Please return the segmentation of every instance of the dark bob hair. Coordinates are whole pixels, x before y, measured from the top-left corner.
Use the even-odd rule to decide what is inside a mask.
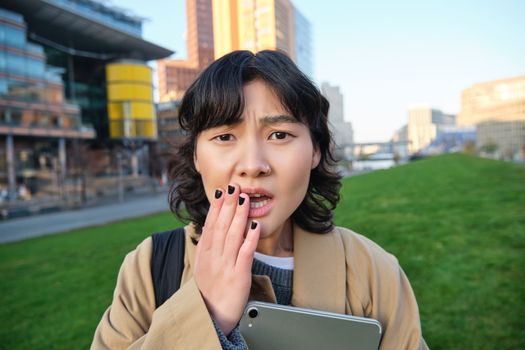
[[[334,171],[334,158],[332,152],[332,138],[327,123],[329,104],[316,87],[296,66],[286,54],[278,51],[265,50],[255,54],[249,51],[235,51],[220,58],[206,68],[184,94],[179,111],[179,123],[186,135],[185,140],[177,147],[168,165],[168,171],[171,182],[169,193],[170,210],[181,220],[194,222],[198,234],[202,230],[209,208],[209,202],[206,196],[202,180],[194,165],[194,155],[198,134],[204,130],[218,126],[234,124],[242,117],[244,106],[243,86],[257,79],[267,84],[279,97],[284,108],[295,118],[308,127],[314,146],[319,150],[321,155],[319,165],[311,170],[309,186],[305,198],[292,215],[293,221],[308,232],[325,233],[333,229],[333,212],[339,200],[340,175]]]

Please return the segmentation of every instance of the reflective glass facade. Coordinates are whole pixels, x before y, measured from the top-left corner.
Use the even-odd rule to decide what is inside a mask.
[[[295,8],[294,8],[295,46],[296,63],[303,73],[307,74],[312,80],[314,75],[312,58],[313,58],[311,26],[310,22]]]
[[[77,106],[65,103],[63,95],[63,85],[59,70],[47,67],[43,47],[27,42],[26,37],[26,26],[21,15],[0,8],[0,124],[29,127],[46,127],[50,126],[61,127],[80,127],[79,110]]]
[[[44,48],[48,64],[60,70],[64,86],[65,98],[70,101],[74,101],[80,108],[81,112],[81,122],[94,128],[98,139],[103,143],[108,137],[107,99],[105,77],[105,62],[100,60],[78,56],[72,56],[60,50],[46,46]]]
[[[62,152],[65,152],[65,139],[94,138],[94,131],[81,124],[79,106],[66,101],[64,97],[64,88],[61,75],[65,70],[47,65],[44,47],[26,41],[26,25],[22,16],[16,13],[0,8],[0,183],[0,189],[9,188],[9,199],[19,199],[20,195],[16,194],[21,185],[29,188],[27,194],[36,194],[44,191],[46,181],[56,173],[59,161],[59,143],[63,143]]]
[[[65,201],[67,197],[64,193],[75,189],[81,177],[82,198],[89,198],[86,176],[115,174],[119,149],[133,146],[133,154],[129,163],[134,165],[131,172],[134,176],[139,173],[138,154],[143,145],[156,139],[156,119],[152,92],[151,71],[143,61],[165,57],[173,52],[141,39],[142,18],[132,16],[125,10],[113,7],[102,1],[88,0],[61,0],[29,1],[7,0],[0,3],[0,194],[8,187],[9,199],[21,197],[11,195],[24,185],[30,187],[31,194],[45,192]],[[106,79],[106,68],[115,63],[129,60],[139,64],[141,69],[137,76],[136,69],[126,69],[125,79]],[[110,136],[110,125],[116,131]],[[122,165],[129,161],[122,158]]]

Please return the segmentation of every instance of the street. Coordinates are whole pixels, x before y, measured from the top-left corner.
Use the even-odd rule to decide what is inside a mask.
[[[167,194],[163,193],[146,197],[130,199],[121,203],[115,203],[81,209],[9,220],[0,223],[0,244],[4,243],[17,241],[33,237],[47,235],[95,225],[99,225],[114,221],[136,217],[169,210],[167,199]]]

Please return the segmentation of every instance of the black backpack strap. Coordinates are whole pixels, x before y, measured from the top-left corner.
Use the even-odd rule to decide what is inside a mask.
[[[176,228],[178,229],[152,234],[153,245],[151,261],[151,271],[155,294],[156,308],[162,305],[168,299],[179,289],[184,266],[185,244],[185,235],[184,228]]]

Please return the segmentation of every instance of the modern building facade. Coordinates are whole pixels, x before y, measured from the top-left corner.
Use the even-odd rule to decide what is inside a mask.
[[[458,125],[475,125],[484,122],[496,121],[501,122],[508,121],[525,120],[525,76],[524,76],[475,84],[462,91],[461,100],[461,110],[458,116]]]
[[[295,42],[295,54],[296,62],[303,72],[311,78],[314,76],[313,52],[312,43],[312,26],[306,17],[294,7],[294,20]]]
[[[187,38],[188,60],[179,60],[165,59],[157,61],[158,86],[160,102],[163,102],[181,99],[185,92],[201,71],[211,63],[214,59],[214,42],[213,29],[212,6],[211,0],[186,0],[187,16]]]
[[[483,153],[498,158],[510,160],[521,161],[525,160],[525,120],[517,120],[515,121],[488,121],[477,124],[476,129],[476,147]]]
[[[88,170],[106,173],[113,171],[116,149],[131,146],[136,149],[157,139],[150,68],[145,64],[149,60],[169,56],[172,51],[143,40],[141,36],[143,19],[95,0],[3,0],[0,5],[1,28],[0,37],[0,99],[1,103],[0,136],[6,139],[0,144],[1,161],[0,187],[7,186],[12,193],[20,185],[29,186],[32,193],[43,192],[52,182],[66,188],[73,175],[84,176]]]
[[[321,84],[321,92],[328,100],[330,104],[328,119],[332,134],[333,134],[335,143],[337,149],[349,144],[353,144],[353,133],[352,124],[344,120],[343,98],[339,86],[330,85],[327,81]]]
[[[312,72],[311,31],[311,25],[290,0],[261,0],[255,1],[233,0],[213,0],[213,24],[215,59],[235,50],[249,50],[255,52],[267,49],[278,49],[286,52],[296,63],[303,72],[311,76]]]
[[[311,44],[311,26],[307,19],[297,10],[289,0],[261,0],[257,1],[223,0],[186,0],[188,26],[187,31],[188,59],[184,60],[163,59],[157,61],[158,87],[160,102],[166,102],[180,100],[185,92],[201,72],[214,60],[232,51],[241,49],[255,52],[266,49],[279,49],[288,53],[305,74],[313,76]]]
[[[477,148],[494,148],[495,153],[503,158],[525,159],[525,135],[523,127],[525,123],[525,76],[521,76],[476,84],[464,90],[461,97],[461,110],[458,116],[458,125],[477,126],[478,131]]]
[[[442,111],[425,106],[414,106],[409,108],[408,113],[408,120],[407,129],[409,145],[409,154],[417,153],[430,144],[438,135],[441,129],[455,125],[455,115],[443,113]]]
[[[43,46],[28,42],[26,38],[27,30],[23,17],[19,14],[0,8],[0,137],[4,139],[0,148],[0,187],[7,198],[16,198],[18,189],[25,187],[30,194],[38,187],[42,188],[49,179],[54,180],[56,176],[65,177],[66,142],[76,142],[83,139],[94,139],[95,134],[94,130],[81,123],[80,107],[76,104],[70,103],[64,98],[64,85],[60,76],[61,70],[47,66]],[[61,173],[55,174],[58,168]]]

